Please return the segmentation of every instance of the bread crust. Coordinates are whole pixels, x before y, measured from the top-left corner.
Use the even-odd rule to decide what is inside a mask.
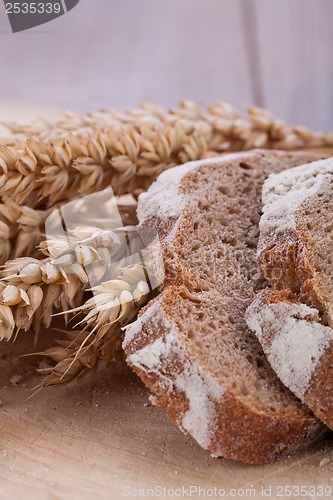
[[[184,433],[190,433],[200,445],[209,450],[213,455],[254,464],[267,463],[294,454],[300,449],[306,447],[326,433],[326,429],[310,416],[295,419],[276,417],[272,414],[259,414],[240,400],[228,389],[222,388],[221,393],[214,397],[210,388],[210,382],[204,369],[193,360],[186,350],[186,345],[182,344],[177,335],[177,327],[173,324],[168,311],[172,310],[175,299],[184,289],[170,286],[165,292],[142,311],[139,324],[135,324],[127,329],[128,334],[123,347],[127,355],[127,362],[154,394],[151,402],[164,409]],[[203,438],[199,429],[197,433],[186,426],[186,416],[189,409],[189,401],[184,391],[177,382],[184,370],[197,374],[202,379],[202,388],[211,402],[209,422],[201,423],[209,435],[209,439]],[[170,335],[170,330],[174,330],[177,340],[166,356],[160,353],[154,365],[148,363],[141,351],[153,344],[157,340],[161,340],[164,345],[168,344],[167,336]]]
[[[316,309],[310,308],[298,302],[297,297],[289,291],[274,291],[267,289],[259,293],[255,300],[248,309],[246,313],[248,324],[256,333],[265,353],[273,368],[284,384],[290,388],[303,402],[309,406],[316,416],[322,420],[326,425],[333,429],[333,330],[326,326],[322,325],[319,313]],[[305,351],[305,346],[311,339],[315,341],[312,352],[311,374],[310,369],[311,362]],[[294,380],[304,378],[304,373],[310,374],[304,387],[300,387]],[[273,306],[285,304],[284,313],[279,316]],[[284,324],[293,320],[293,325],[286,336],[284,330]],[[291,345],[299,350],[301,357],[296,352],[290,355]],[[269,311],[270,321],[265,320],[265,311]],[[284,357],[285,353],[290,354]]]
[[[264,207],[263,224],[263,230],[260,236],[258,248],[258,265],[276,293],[268,289],[260,294],[249,309],[249,314],[256,315],[259,319],[265,309],[272,309],[272,304],[295,304],[302,308],[301,302],[307,304],[317,311],[309,321],[313,324],[311,333],[318,338],[326,327],[325,334],[328,343],[312,372],[304,390],[300,391],[298,387],[293,385],[293,374],[310,368],[311,361],[305,357],[300,365],[290,366],[286,360],[280,365],[274,364],[274,357],[272,353],[272,342],[279,340],[284,321],[288,321],[288,317],[280,319],[280,327],[273,324],[265,327],[258,337],[266,355],[280,378],[322,421],[332,429],[333,421],[333,300],[331,283],[332,275],[325,275],[325,260],[330,260],[333,248],[331,216],[333,203],[333,158],[309,164],[272,177],[264,185],[263,196],[267,203]],[[301,353],[309,329],[302,327],[298,332]],[[320,215],[326,210],[326,219]],[[323,239],[324,244],[322,249],[320,243]],[[284,347],[281,340],[281,352]],[[319,325],[314,328],[316,321]]]
[[[318,195],[332,197],[333,177],[333,158],[295,168],[286,173],[271,177],[265,184],[263,190],[264,203],[266,198],[267,203],[264,207],[264,214],[260,222],[261,232],[258,245],[258,266],[274,290],[290,290],[295,294],[299,295],[302,301],[317,308],[324,316],[327,323],[333,328],[333,299],[325,286],[322,273],[316,261],[318,251],[314,237],[307,225],[319,224],[318,215],[313,207],[314,203],[319,200]],[[321,182],[317,182],[316,190],[313,186],[300,188],[300,179],[303,170],[306,181],[321,178]],[[331,254],[333,250],[333,240],[329,248],[326,254]],[[286,215],[289,211],[287,217],[293,220],[292,224],[286,223]],[[287,183],[286,194],[280,187]],[[272,224],[269,230],[262,230],[266,226]],[[298,195],[302,189],[302,198]],[[274,214],[274,205],[278,207]],[[267,217],[265,210],[270,212]],[[321,204],[325,200],[320,198]],[[321,170],[326,174],[321,174]]]
[[[294,418],[260,412],[246,404],[228,387],[216,386],[220,383],[189,354],[172,317],[172,312],[176,301],[181,299],[182,294],[188,294],[190,289],[191,273],[181,265],[177,255],[177,230],[183,209],[181,205],[178,216],[174,212],[168,217],[164,214],[148,212],[143,204],[153,201],[152,206],[157,206],[153,198],[169,181],[167,172],[157,186],[145,195],[141,203],[140,223],[156,228],[161,238],[166,267],[166,278],[164,288],[161,294],[144,308],[135,322],[127,328],[123,345],[128,363],[144,382],[157,395],[152,399],[155,404],[165,409],[183,431],[191,434],[200,444],[214,455],[254,464],[265,463],[287,456],[306,446],[323,435],[327,430],[311,414],[305,413]],[[246,162],[248,158],[253,162],[266,156],[274,165],[271,170],[279,171],[292,163],[301,164],[316,158],[316,155],[300,153],[264,152],[263,150],[233,155],[215,159],[217,169],[227,162]],[[199,407],[191,408],[191,398],[188,393],[188,387],[198,385],[202,399],[202,412]],[[205,165],[205,161],[193,163],[179,179],[178,192],[181,197],[184,190],[184,181],[191,171]]]

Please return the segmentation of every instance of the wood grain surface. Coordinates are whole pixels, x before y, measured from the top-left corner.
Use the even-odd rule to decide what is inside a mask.
[[[314,129],[333,129],[333,95],[331,91],[333,72],[333,32],[331,25],[333,14],[333,2],[329,0],[81,0],[75,9],[53,22],[35,29],[13,35],[1,1],[0,3],[0,102],[42,105],[86,111],[97,106],[131,107],[144,100],[175,106],[180,98],[192,99],[202,104],[224,99],[240,108],[252,103],[267,107],[286,120],[306,125]]]
[[[125,488],[138,489],[160,486],[172,489],[193,486],[223,489],[228,493],[233,489],[240,489],[239,499],[244,491],[256,490],[256,498],[261,498],[262,487],[273,489],[270,498],[279,498],[277,487],[287,485],[311,486],[329,485],[333,487],[333,439],[317,445],[298,455],[271,465],[252,466],[221,459],[215,459],[197,445],[193,439],[182,434],[171,422],[163,411],[150,405],[147,391],[136,376],[124,366],[112,372],[102,368],[92,379],[57,389],[51,388],[45,389],[27,401],[31,388],[40,383],[41,377],[36,374],[36,358],[18,358],[19,354],[26,351],[28,343],[32,344],[32,336],[24,333],[15,345],[2,346],[0,361],[0,395],[4,402],[1,409],[0,454],[0,499],[14,498],[63,500],[68,499],[105,499],[116,500],[124,498]],[[49,330],[43,334],[49,345],[52,334]]]

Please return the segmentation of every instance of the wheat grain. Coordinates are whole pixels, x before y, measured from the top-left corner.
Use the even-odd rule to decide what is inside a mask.
[[[148,284],[147,270],[143,265],[137,264],[123,268],[121,274],[115,279],[110,280],[94,288],[94,296],[84,304],[69,312],[84,314],[84,318],[78,325],[86,324],[85,328],[77,333],[73,332],[65,332],[69,340],[63,341],[58,341],[58,346],[47,350],[40,354],[50,357],[56,363],[51,372],[43,381],[44,386],[64,384],[88,374],[94,372],[100,360],[116,363],[123,357],[121,346],[123,335],[122,327],[133,321],[142,305],[148,302],[157,291],[152,289]]]
[[[79,281],[73,273],[67,273],[62,269],[51,264],[48,259],[41,261],[30,258],[20,258],[6,263],[1,273],[0,309],[12,317],[13,321],[5,328],[1,325],[0,332],[0,340],[9,340],[21,330],[28,331],[31,327],[37,334],[40,330],[41,326],[49,327],[54,309],[58,307],[61,294],[64,294],[67,299],[73,299],[83,287],[79,285]],[[70,298],[66,292],[68,287],[72,283],[76,288],[76,294],[73,292]]]
[[[69,135],[67,139],[54,142],[31,138],[27,139],[23,149],[0,147],[0,187],[3,194],[9,196],[19,204],[23,204],[30,196],[51,206],[59,201],[70,200],[80,195],[87,195],[111,186],[116,194],[130,193],[139,188],[146,189],[161,171],[182,162],[204,156],[208,154],[205,140],[194,132],[185,131],[182,126],[171,127],[162,125],[156,129],[143,128],[140,132],[129,126],[117,132],[110,128],[93,132],[85,139]]]
[[[49,257],[42,260],[26,257],[11,260],[6,262],[0,274],[0,302],[1,314],[6,322],[0,329],[0,338],[8,340],[21,329],[26,331],[31,327],[38,333],[42,325],[49,327],[54,309],[61,307],[68,309],[81,303],[83,291],[89,283],[89,278],[85,270],[95,261],[97,265],[97,270],[93,267],[91,271],[97,279],[102,279],[111,263],[104,250],[111,250],[125,238],[126,230],[122,228],[117,232],[109,231],[102,231],[95,228],[86,229],[84,236],[82,230],[74,231],[65,238],[41,243],[40,250]]]
[[[100,360],[117,362],[121,357],[122,328],[134,319],[141,306],[147,302],[156,292],[155,278],[151,274],[154,264],[145,265],[136,263],[125,266],[115,278],[107,280],[92,288],[93,296],[84,302],[83,293],[92,279],[102,280],[108,269],[113,266],[113,273],[129,258],[124,259],[125,251],[124,247],[128,246],[135,255],[143,244],[136,228],[126,227],[108,231],[84,227],[75,229],[63,237],[41,243],[40,250],[49,257],[41,261],[26,257],[7,262],[3,268],[0,278],[0,340],[10,340],[17,331],[32,328],[38,334],[41,324],[49,328],[54,311],[60,308],[63,313],[81,315],[78,324],[83,330],[74,338],[71,332],[67,332],[70,339],[69,343],[60,342],[59,346],[42,353],[56,361],[55,367],[45,380],[44,385],[63,384],[94,370]]]
[[[16,258],[25,255],[35,256],[36,252],[36,246],[41,242],[45,219],[46,219],[50,211],[33,209],[27,206],[20,206],[7,197],[3,197],[3,203],[0,203],[0,264],[4,263],[9,259]]]
[[[95,372],[100,361],[105,361],[109,364],[115,364],[124,358],[121,346],[123,334],[121,330],[113,328],[106,332],[103,338],[96,342],[92,342],[90,332],[84,331],[76,332],[74,331],[70,332],[66,331],[66,336],[68,340],[57,341],[58,345],[42,352],[41,355],[46,356],[56,363],[54,367],[44,371],[50,372],[44,379],[41,385],[45,387],[66,384],[71,382],[76,379],[80,379]]]

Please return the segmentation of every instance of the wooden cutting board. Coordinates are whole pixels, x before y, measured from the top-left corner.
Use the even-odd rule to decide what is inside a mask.
[[[199,447],[191,437],[183,435],[171,422],[163,411],[150,405],[148,392],[136,376],[125,367],[120,367],[112,373],[104,366],[91,379],[60,388],[46,388],[28,401],[32,388],[40,383],[41,377],[36,371],[39,358],[21,358],[19,354],[32,350],[33,336],[23,332],[15,344],[0,344],[0,396],[3,401],[0,412],[0,499],[18,498],[31,499],[120,499],[145,493],[151,497],[155,487],[165,488],[166,498],[182,491],[176,489],[185,488],[183,497],[190,493],[189,487],[220,490],[220,497],[247,498],[331,498],[321,494],[321,487],[331,487],[333,496],[333,438],[329,439],[293,457],[266,466],[252,466],[221,459],[215,459]],[[50,346],[54,333],[46,330],[41,336],[38,348],[42,349],[44,341]],[[290,486],[303,488],[303,497],[294,488],[292,497],[288,494]],[[191,498],[201,498],[193,489]],[[29,113],[20,113],[26,118]]]
[[[202,488],[239,489],[256,489],[259,499],[262,487],[272,489],[271,498],[287,498],[284,494],[277,496],[282,487],[287,485],[310,486],[328,485],[333,487],[333,440],[331,439],[295,456],[271,465],[252,466],[221,459],[215,459],[197,445],[193,439],[182,434],[170,421],[168,417],[161,409],[151,406],[148,399],[149,394],[137,377],[124,366],[111,373],[105,366],[91,379],[60,388],[46,388],[27,401],[32,388],[40,383],[41,376],[35,374],[39,359],[33,358],[19,358],[20,354],[33,344],[33,336],[23,333],[15,345],[2,345],[0,359],[0,395],[4,402],[0,411],[0,498],[49,499],[83,499],[98,498],[123,499],[123,488],[135,489],[162,486],[173,489],[194,485]],[[49,337],[53,333],[45,331],[44,335]]]

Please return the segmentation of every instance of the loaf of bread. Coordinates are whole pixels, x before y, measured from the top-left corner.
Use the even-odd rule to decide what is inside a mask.
[[[272,367],[285,385],[293,391],[324,423],[333,428],[333,243],[333,157],[302,166],[271,176],[265,183],[263,189],[263,213],[260,223],[260,236],[258,249],[259,268],[268,279],[275,292],[269,289],[260,293],[248,310],[246,316],[248,325],[256,334]]]
[[[254,151],[191,163],[165,171],[139,200],[138,215],[141,224],[155,228],[161,239],[166,267],[164,288],[160,294],[144,308],[136,321],[127,328],[123,345],[128,363],[154,393],[153,402],[165,409],[182,430],[192,435],[200,445],[215,455],[251,463],[265,463],[293,453],[319,438],[327,430],[300,401],[281,382],[269,364],[257,338],[246,325],[244,314],[258,291],[266,285],[258,270],[256,257],[259,232],[258,226],[262,208],[261,193],[263,183],[269,174],[310,162],[318,157],[314,154],[265,151]]]

